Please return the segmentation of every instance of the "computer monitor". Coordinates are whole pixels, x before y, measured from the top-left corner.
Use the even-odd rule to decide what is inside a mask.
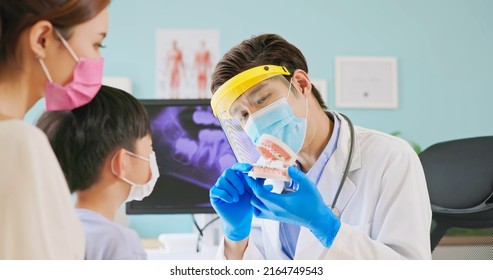
[[[141,201],[134,201],[126,203],[126,214],[173,214],[216,213],[210,204],[209,191],[224,170],[235,163],[236,159],[217,118],[213,115],[210,105],[210,99],[192,99],[168,100],[140,100],[147,110],[150,118],[154,151],[155,151],[160,174],[159,178],[152,193]]]

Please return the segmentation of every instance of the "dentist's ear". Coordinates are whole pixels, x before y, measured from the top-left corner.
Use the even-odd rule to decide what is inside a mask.
[[[47,47],[53,44],[55,39],[53,36],[53,26],[49,21],[43,20],[37,22],[32,26],[30,27],[28,35],[29,44],[31,51],[33,51],[36,57],[44,59],[46,56],[47,51]]]
[[[299,69],[297,69],[293,72],[292,77],[293,83],[301,94],[306,95],[306,94],[311,92],[312,88],[312,85],[307,73],[303,70]]]

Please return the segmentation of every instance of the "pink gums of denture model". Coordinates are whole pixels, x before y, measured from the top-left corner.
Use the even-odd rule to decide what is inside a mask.
[[[280,180],[289,182],[291,179],[287,172],[287,167],[295,164],[297,155],[287,145],[277,138],[268,134],[264,134],[260,137],[256,146],[261,156],[260,161],[253,165],[252,170],[248,173],[250,177],[259,178],[267,178]]]

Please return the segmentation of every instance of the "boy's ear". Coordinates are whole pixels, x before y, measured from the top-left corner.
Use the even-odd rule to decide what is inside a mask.
[[[55,44],[55,39],[53,36],[53,27],[50,21],[42,20],[35,23],[29,30],[29,41],[30,49],[34,52],[37,57],[45,59],[47,51],[47,47]]]
[[[117,153],[113,156],[110,163],[110,167],[113,174],[118,177],[125,177],[126,162],[125,159],[124,154],[125,156],[125,150],[123,149],[119,149]]]
[[[311,92],[312,88],[312,85],[307,73],[303,70],[299,69],[297,69],[293,72],[292,76],[292,80],[294,84],[298,89],[301,94],[306,95],[306,94]]]

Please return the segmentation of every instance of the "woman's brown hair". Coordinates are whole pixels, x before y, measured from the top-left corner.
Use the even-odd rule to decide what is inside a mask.
[[[0,0],[0,68],[9,63],[15,62],[18,46],[19,38],[23,31],[39,21],[46,20],[52,23],[54,27],[60,31],[65,38],[69,38],[71,29],[74,26],[87,21],[94,17],[110,4],[110,0],[14,0]]]

